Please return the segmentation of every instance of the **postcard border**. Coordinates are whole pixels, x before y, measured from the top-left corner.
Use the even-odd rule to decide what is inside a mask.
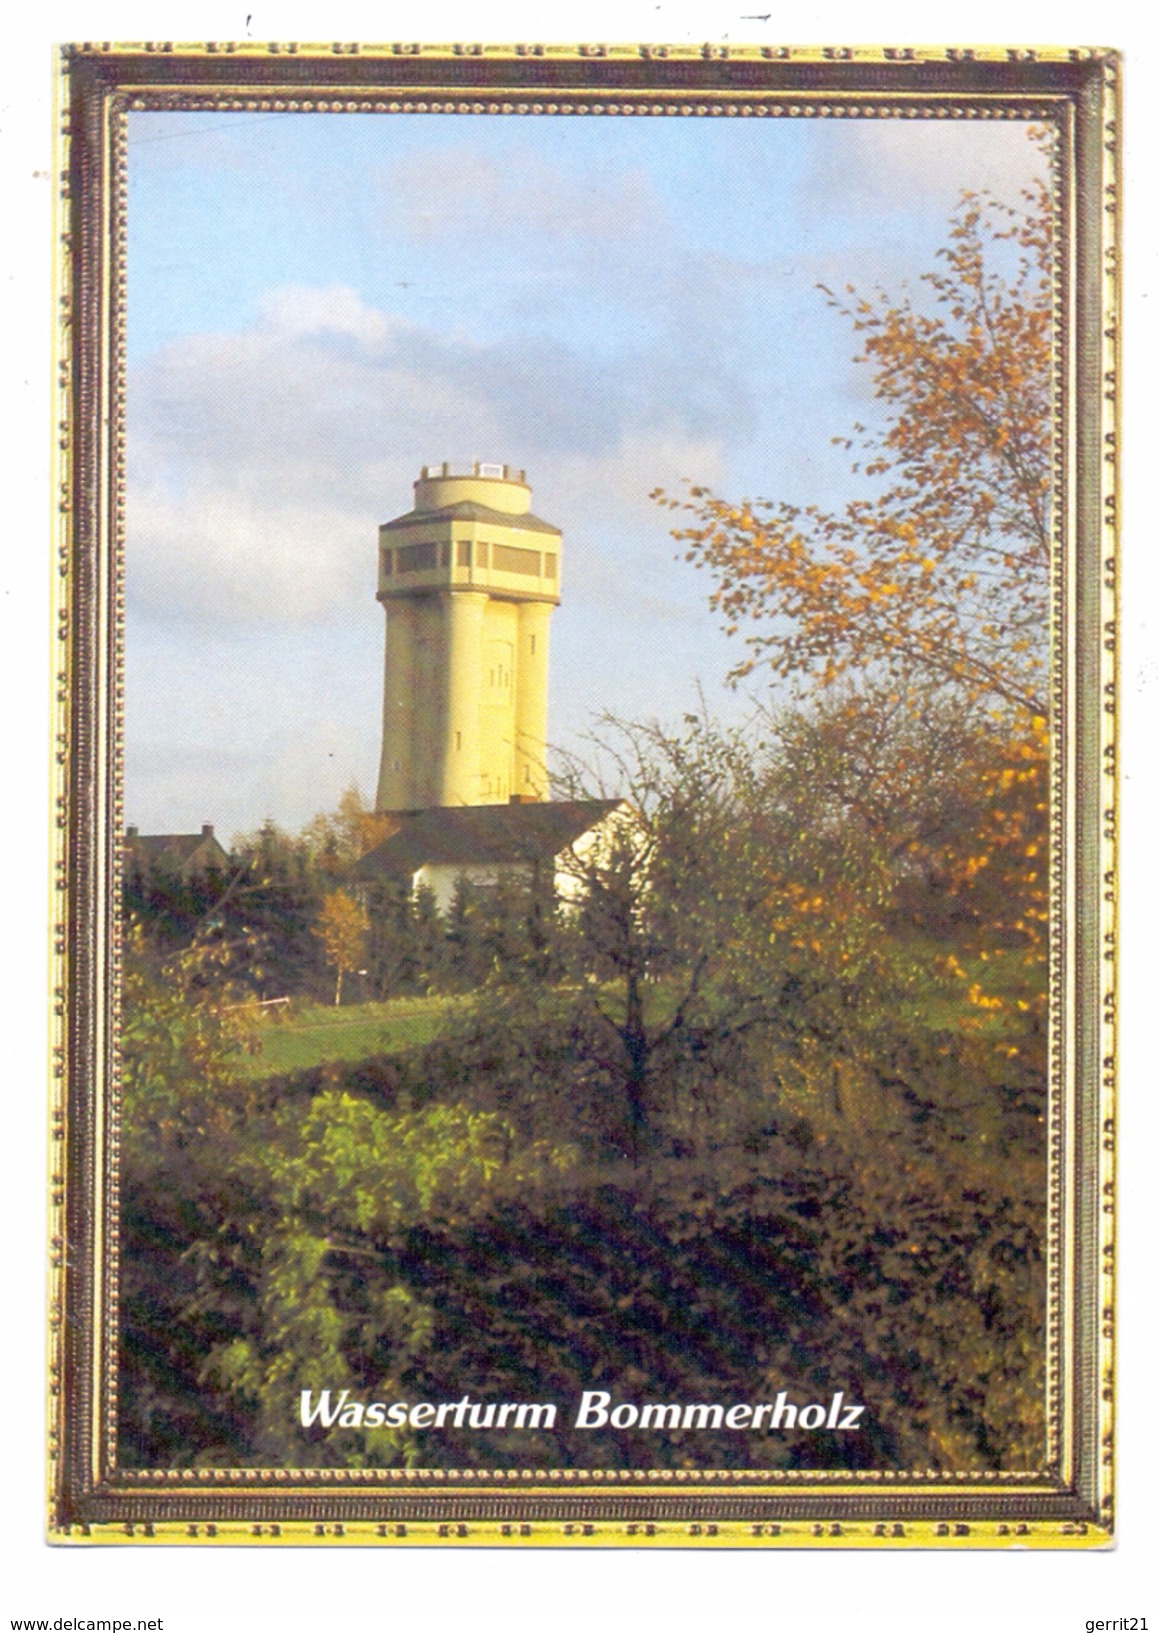
[[[49,1516],[51,1540],[272,1541],[329,1540],[674,1544],[1104,1546],[1111,1529],[1115,1078],[1118,323],[1118,57],[1106,50],[601,46],[172,44],[66,46],[61,50],[57,374],[57,552],[56,889],[62,904],[54,935],[53,1125]],[[802,116],[1035,117],[1053,110],[1067,126],[1061,219],[1073,251],[1063,258],[1057,491],[1063,498],[1054,639],[1063,632],[1053,719],[1062,772],[1053,779],[1054,883],[1051,1012],[1049,1458],[1045,1473],[873,1474],[698,1471],[461,1471],[405,1471],[117,1470],[114,1462],[117,1149],[108,1132],[116,1110],[118,916],[113,910],[123,818],[120,776],[124,411],[124,112],[133,105],[303,111],[344,104],[384,112],[636,112],[650,111]]]

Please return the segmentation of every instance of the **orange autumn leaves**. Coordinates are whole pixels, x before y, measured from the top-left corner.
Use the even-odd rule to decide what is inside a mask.
[[[921,280],[922,298],[830,297],[861,338],[860,360],[872,367],[874,395],[887,411],[883,429],[835,439],[854,455],[853,468],[870,490],[837,509],[764,500],[733,503],[696,484],[681,501],[656,490],[658,502],[693,518],[673,533],[690,560],[716,578],[711,600],[733,632],[743,631],[749,653],[733,673],[740,677],[763,665],[777,675],[827,684],[870,668],[906,682],[916,673],[977,699],[995,699],[1033,715],[1047,713],[1044,637],[1048,611],[1051,307],[1051,243],[1048,202],[1041,189],[1020,212],[984,196],[967,196],[952,224],[942,268]]]
[[[926,1002],[937,990],[960,1006],[957,1025],[985,1025],[998,1014],[1018,1032],[1039,1028],[1044,1014],[1048,908],[1048,736],[1044,720],[1033,716],[1016,735],[1003,715],[963,712],[942,694],[915,687],[903,694],[876,686],[843,687],[779,718],[773,813],[763,847],[769,928],[784,956],[801,970],[826,971],[847,994],[894,994],[889,1003]],[[1023,1044],[1011,1035],[1005,1053],[1020,1054]]]
[[[987,741],[975,765],[980,821],[970,843],[947,848],[938,859],[951,893],[964,909],[961,940],[964,956],[975,959],[972,977],[948,955],[949,968],[965,984],[967,1001],[981,1010],[1015,1010],[1036,1028],[1043,1024],[1046,1006],[1047,935],[1049,914],[1048,839],[1049,766],[1048,735],[1044,718],[1033,717],[1021,737],[998,736]],[[1006,1052],[1016,1055],[1020,1045],[1010,1040]]]

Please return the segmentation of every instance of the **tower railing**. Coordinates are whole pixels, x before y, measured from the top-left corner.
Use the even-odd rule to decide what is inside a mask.
[[[419,480],[436,480],[440,478],[478,478],[504,480],[525,485],[526,481],[525,469],[517,469],[509,465],[475,460],[469,470],[454,470],[446,460],[436,465],[425,465],[421,468]]]

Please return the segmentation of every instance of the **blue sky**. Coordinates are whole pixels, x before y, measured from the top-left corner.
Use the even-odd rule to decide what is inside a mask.
[[[601,711],[674,721],[703,694],[730,719],[751,706],[723,683],[740,650],[722,636],[707,605],[708,581],[680,559],[649,490],[693,478],[729,494],[836,503],[849,492],[843,459],[830,440],[874,408],[845,323],[827,307],[816,283],[900,289],[930,267],[960,189],[987,187],[1012,200],[1040,161],[1024,127],[1006,122],[235,114],[130,115],[126,812],[145,831],[190,830],[212,820],[225,837],[272,817],[294,829],[355,782],[372,796],[379,744],[383,614],[374,601],[377,524],[407,509],[421,464],[497,459],[526,468],[537,512],[564,529],[563,601],[553,623],[550,739],[572,749]]]

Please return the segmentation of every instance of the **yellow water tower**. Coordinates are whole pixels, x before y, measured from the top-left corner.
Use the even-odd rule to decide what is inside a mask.
[[[546,798],[547,681],[550,614],[559,601],[561,532],[530,512],[531,493],[522,470],[476,462],[468,474],[453,473],[449,465],[424,467],[415,485],[414,508],[379,528],[378,596],[387,616],[382,752],[376,809],[393,813],[442,806],[485,805]]]

